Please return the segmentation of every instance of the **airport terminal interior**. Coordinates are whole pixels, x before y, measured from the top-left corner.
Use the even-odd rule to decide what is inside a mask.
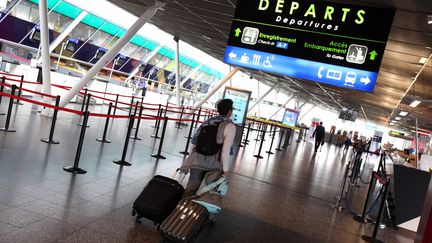
[[[37,242],[302,242],[368,242],[421,243],[432,242],[432,14],[432,2],[424,0],[331,0],[327,1],[239,0],[0,0],[0,242],[32,243]],[[158,175],[174,179],[185,188],[191,175],[178,170],[196,150],[197,136],[210,118],[218,115],[217,107],[221,99],[232,99],[233,107],[230,118],[236,129],[225,175],[227,192],[221,192],[221,184],[190,200],[206,213],[185,213],[175,218],[182,202],[178,199],[163,220],[155,223],[153,218],[136,216],[138,201]],[[157,198],[166,193],[161,188],[145,199],[157,201],[153,208],[162,207]],[[221,198],[219,202],[205,201],[209,196]],[[203,181],[201,191],[209,187]]]

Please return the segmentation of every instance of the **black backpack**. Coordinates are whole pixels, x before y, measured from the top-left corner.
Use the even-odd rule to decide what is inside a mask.
[[[219,125],[221,123],[217,123],[213,125],[211,125],[203,126],[200,130],[198,135],[197,136],[196,151],[200,154],[208,156],[214,155],[218,153],[222,146],[222,144],[218,144],[217,141],[217,136]]]

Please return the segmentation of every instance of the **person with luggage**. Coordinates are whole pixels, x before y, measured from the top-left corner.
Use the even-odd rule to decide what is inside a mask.
[[[323,145],[324,141],[325,133],[325,128],[322,126],[323,122],[320,122],[318,126],[316,128],[312,135],[312,137],[315,137],[315,141],[314,154],[316,154],[318,150],[319,146]]]
[[[217,180],[228,171],[229,156],[236,132],[236,127],[230,118],[232,114],[233,106],[233,101],[230,99],[223,99],[217,102],[217,108],[219,115],[210,118],[204,121],[192,138],[192,143],[193,145],[191,153],[187,159],[185,160],[180,168],[181,171],[190,173],[189,179],[183,195],[183,199],[196,194],[203,180],[204,180],[207,185]]]

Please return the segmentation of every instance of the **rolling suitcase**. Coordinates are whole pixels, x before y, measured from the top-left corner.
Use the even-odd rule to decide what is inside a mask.
[[[155,224],[159,224],[164,221],[167,216],[172,212],[180,200],[184,190],[183,186],[177,181],[173,179],[159,175],[155,175],[149,182],[145,187],[142,192],[135,201],[133,207],[132,216],[137,215],[137,221],[143,217],[153,221]]]
[[[197,203],[190,200],[184,200],[178,204],[174,210],[159,227],[159,231],[164,239],[175,242],[182,243],[190,242],[200,231],[209,220],[209,213],[206,208]]]

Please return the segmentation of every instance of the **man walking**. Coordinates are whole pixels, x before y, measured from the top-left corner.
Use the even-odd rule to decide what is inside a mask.
[[[315,137],[315,144],[314,153],[317,153],[317,151],[320,145],[324,142],[325,132],[325,128],[322,126],[323,122],[320,122],[313,133],[312,137]]]
[[[204,178],[207,185],[218,179],[227,172],[230,152],[236,132],[236,127],[230,118],[232,114],[233,106],[233,101],[229,99],[222,99],[217,104],[218,116],[212,117],[207,120],[201,125],[192,139],[193,146],[190,156],[185,160],[180,168],[181,171],[190,171],[190,176],[183,197],[193,196],[198,190]]]

